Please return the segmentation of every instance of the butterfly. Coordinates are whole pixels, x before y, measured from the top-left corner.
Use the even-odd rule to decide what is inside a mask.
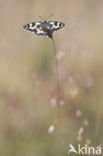
[[[29,24],[24,25],[23,28],[37,35],[38,36],[44,37],[49,36],[47,37],[52,38],[53,34],[53,32],[58,30],[64,27],[66,25],[62,22],[54,21],[48,21],[47,23],[46,19],[44,22],[33,22]]]

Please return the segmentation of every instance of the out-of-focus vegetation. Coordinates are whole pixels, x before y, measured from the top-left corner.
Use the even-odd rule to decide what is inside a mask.
[[[57,107],[55,106],[56,86],[56,75],[54,51],[52,43],[49,38],[39,38],[29,33],[22,29],[22,25],[35,21],[42,20],[38,18],[38,14],[46,18],[51,14],[55,15],[49,20],[55,20],[62,21],[66,24],[65,28],[55,33],[54,38],[58,54],[59,70],[59,76],[61,84],[61,92],[62,132],[63,156],[68,155],[69,145],[70,143],[76,146],[79,143],[83,145],[87,143],[91,145],[99,145],[103,146],[103,101],[102,97],[103,91],[103,26],[103,1],[99,0],[66,0],[60,1],[34,0],[27,1],[21,0],[0,0],[0,77],[0,156],[58,156],[57,113]],[[49,126],[54,124],[55,128],[53,133],[48,133]]]

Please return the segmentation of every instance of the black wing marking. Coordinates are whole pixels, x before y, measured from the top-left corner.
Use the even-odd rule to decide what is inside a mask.
[[[32,22],[32,23],[24,25],[23,28],[27,30],[32,32],[38,36],[40,36],[44,37],[48,34],[43,30],[41,24],[42,26],[42,22]]]
[[[53,29],[51,30],[56,31],[64,27],[66,25],[64,23],[56,21],[49,21],[48,24],[48,29]]]

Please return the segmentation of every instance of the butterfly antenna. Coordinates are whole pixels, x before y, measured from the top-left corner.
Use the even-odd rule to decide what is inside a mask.
[[[40,18],[45,21],[47,21],[41,16],[37,16]]]
[[[48,19],[53,16],[54,16],[52,13],[51,15],[46,18]]]
[[[59,76],[59,69],[57,57],[56,52],[56,48],[55,43],[53,37],[52,38],[51,37],[54,48],[55,54],[56,70],[57,84],[57,99],[58,113],[58,132],[59,146],[59,156],[60,156],[61,152],[61,148],[62,150],[61,146],[62,148],[61,139],[61,115],[60,102],[60,89]]]

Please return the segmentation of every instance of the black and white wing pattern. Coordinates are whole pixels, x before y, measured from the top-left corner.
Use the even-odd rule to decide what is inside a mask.
[[[56,21],[48,21],[50,22],[45,21],[43,22],[33,22],[29,24],[24,25],[23,28],[27,30],[32,32],[38,36],[44,37],[47,36],[51,38],[52,38],[53,32],[58,30],[64,27],[66,25],[64,23]]]
[[[48,28],[54,30],[52,31],[56,31],[64,27],[66,25],[62,22],[54,21],[49,21],[48,24]]]
[[[44,22],[32,22],[32,23],[24,25],[23,28],[37,35],[38,36],[44,37],[48,34],[42,29],[42,23]]]

